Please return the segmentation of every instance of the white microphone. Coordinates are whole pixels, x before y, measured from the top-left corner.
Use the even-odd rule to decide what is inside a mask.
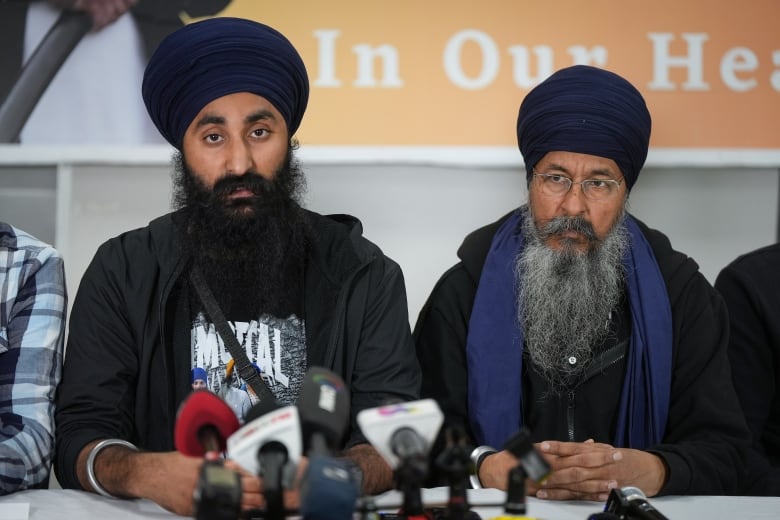
[[[288,461],[297,467],[302,455],[302,445],[300,421],[297,407],[292,405],[274,409],[265,413],[258,409],[262,404],[251,409],[247,415],[248,420],[253,416],[258,416],[248,421],[227,439],[227,457],[237,462],[241,467],[255,475],[261,474],[262,470],[258,457],[258,453],[261,448],[273,442],[277,442],[283,445],[287,452]]]
[[[428,472],[428,455],[443,421],[443,414],[436,402],[432,398],[363,410],[357,414],[357,421],[364,435],[395,471],[397,487],[403,492],[403,513],[409,517],[422,515],[424,511],[421,494],[421,487]]]
[[[443,414],[434,399],[424,399],[363,410],[357,414],[357,421],[363,433],[368,440],[393,468],[397,468],[401,462],[400,458],[404,453],[424,451],[423,455],[427,455],[437,435],[443,421]]]

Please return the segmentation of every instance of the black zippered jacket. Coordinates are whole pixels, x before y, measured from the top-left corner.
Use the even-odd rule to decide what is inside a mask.
[[[123,438],[148,451],[173,451],[173,434],[177,408],[190,391],[191,349],[190,342],[191,318],[185,301],[188,258],[181,254],[173,213],[155,219],[147,227],[127,232],[102,244],[83,277],[73,305],[62,381],[58,389],[56,415],[56,475],[63,488],[81,488],[75,473],[79,452],[91,441],[101,438]],[[400,267],[363,236],[360,221],[347,215],[324,216],[306,211],[306,218],[312,231],[304,281],[304,300],[307,338],[307,366],[324,366],[342,377],[350,390],[352,423],[346,446],[364,442],[354,419],[360,410],[385,404],[389,400],[412,400],[418,397],[420,376],[410,332],[405,288]]]
[[[728,339],[728,318],[721,298],[698,270],[697,264],[684,254],[674,251],[666,236],[638,222],[656,257],[670,298],[673,327],[673,371],[668,420],[663,442],[646,450],[660,455],[668,468],[668,478],[660,494],[738,494],[743,484],[745,459],[749,443],[749,433],[732,384],[726,348]],[[469,423],[466,342],[472,307],[483,266],[494,235],[507,216],[468,235],[457,252],[461,261],[442,276],[420,313],[414,334],[417,352],[423,371],[422,396],[437,399],[445,414],[445,425],[465,429],[472,446],[475,442]],[[536,419],[528,417],[528,409],[535,409],[524,391],[526,416],[524,420],[531,430],[533,441],[550,440],[568,441],[570,434],[567,425],[572,422],[577,441],[588,439],[611,444],[614,437],[614,418],[625,372],[625,359],[619,362],[607,355],[600,367],[578,388],[573,418],[566,417],[568,406],[546,408],[536,405]],[[524,387],[528,388],[528,374],[524,374]]]

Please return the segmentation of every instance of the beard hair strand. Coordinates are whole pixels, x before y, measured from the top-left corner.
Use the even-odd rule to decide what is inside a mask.
[[[589,222],[581,217],[557,217],[538,230],[529,207],[523,225],[525,246],[515,259],[515,274],[518,285],[518,322],[524,332],[525,346],[535,368],[549,383],[550,391],[559,394],[572,388],[592,360],[594,350],[608,335],[610,314],[619,305],[624,287],[623,255],[629,246],[629,235],[625,225],[624,209],[603,242],[598,240]],[[580,229],[592,244],[583,252],[569,245],[555,251],[545,244],[545,237],[565,229]],[[575,357],[575,363],[569,363],[569,357]]]
[[[218,302],[229,309],[231,302],[240,302],[258,309],[277,306],[280,302],[289,300],[290,295],[285,292],[287,271],[304,262],[307,234],[304,212],[299,203],[305,190],[305,178],[291,146],[284,160],[270,181],[255,171],[240,175],[223,175],[210,190],[201,182],[198,174],[188,164],[182,152],[174,155],[174,208],[181,211],[180,228],[183,234],[182,246],[200,267]],[[235,201],[229,198],[229,193],[241,188],[250,190],[255,196]]]

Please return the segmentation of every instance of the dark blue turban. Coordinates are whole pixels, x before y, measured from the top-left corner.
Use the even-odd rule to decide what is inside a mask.
[[[143,78],[142,95],[152,120],[165,139],[180,150],[184,133],[202,108],[215,99],[232,93],[247,92],[264,97],[280,112],[286,122],[290,137],[298,129],[307,105],[309,90],[307,73],[302,59],[291,43],[278,31],[260,23],[245,19],[221,17],[190,24],[172,33],[163,40],[150,59]]]
[[[614,160],[624,175],[629,191],[634,184],[647,157],[651,128],[651,117],[641,93],[624,78],[606,70],[582,65],[577,65],[560,70],[531,90],[521,103],[517,124],[517,137],[520,150],[523,155],[529,182],[534,166],[550,151],[565,151],[600,156]]]

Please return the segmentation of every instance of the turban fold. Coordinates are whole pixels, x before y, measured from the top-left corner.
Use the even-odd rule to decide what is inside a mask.
[[[293,135],[300,125],[308,101],[309,89],[307,73],[302,59],[291,43],[275,29],[254,21],[236,18],[223,17],[205,20],[188,25],[168,35],[155,50],[145,70],[142,87],[143,99],[152,120],[165,139],[180,150],[184,133],[202,108],[215,99],[232,93],[247,92],[264,97],[280,112],[287,124],[289,136]]]
[[[521,104],[517,124],[518,145],[523,156],[529,181],[534,167],[550,151],[565,151],[600,156],[614,160],[620,168],[630,190],[646,160],[651,130],[651,118],[643,97],[637,89],[621,76],[605,70],[589,66],[575,65],[558,71],[530,91]]]

